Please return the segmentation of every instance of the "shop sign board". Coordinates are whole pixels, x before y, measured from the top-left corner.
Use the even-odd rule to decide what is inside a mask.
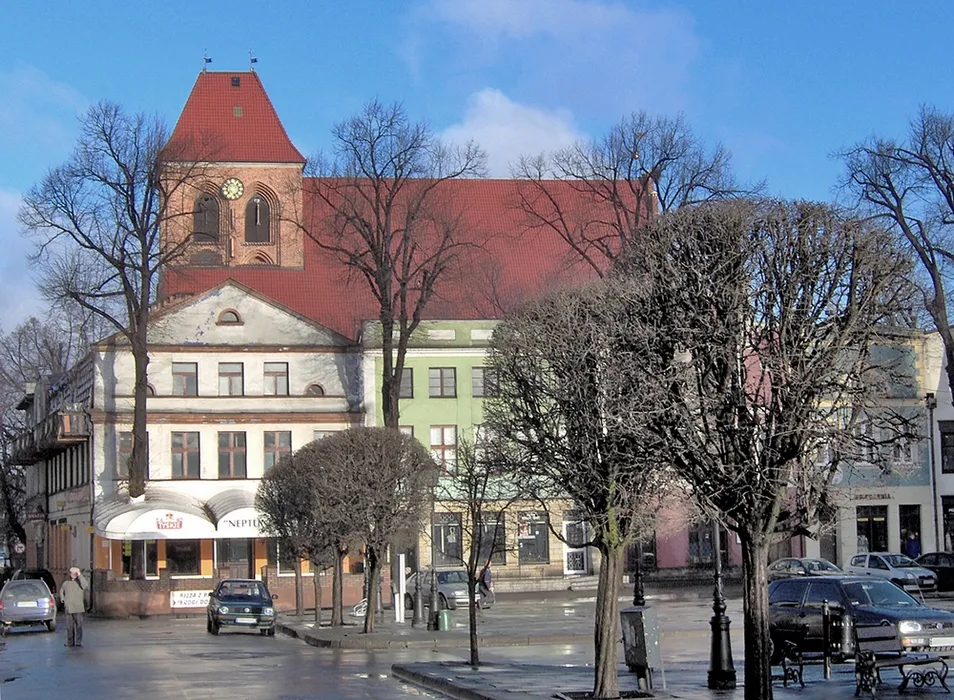
[[[208,606],[210,595],[210,590],[182,590],[178,591],[170,591],[170,608],[187,608],[204,607]]]

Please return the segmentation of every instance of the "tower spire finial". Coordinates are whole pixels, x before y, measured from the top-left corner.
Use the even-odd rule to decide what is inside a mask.
[[[254,73],[254,65],[259,61],[253,54],[253,50],[250,48],[248,52],[249,56],[250,71]]]
[[[207,49],[204,49],[203,58],[203,63],[204,61],[202,72],[206,72],[208,64],[212,62],[212,60],[207,54]]]

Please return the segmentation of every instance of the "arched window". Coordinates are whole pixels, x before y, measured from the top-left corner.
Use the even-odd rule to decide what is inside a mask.
[[[222,311],[217,321],[218,325],[241,325],[242,321],[238,313],[231,309]]]
[[[324,396],[325,392],[323,388],[320,384],[312,384],[307,387],[306,392],[306,396]]]
[[[270,216],[269,205],[267,201],[263,196],[257,194],[250,199],[246,211],[245,234],[245,239],[247,243],[268,243],[270,239],[269,230],[269,222]]]
[[[219,239],[219,206],[217,198],[204,192],[196,198],[193,219],[193,241],[199,243],[217,243]]]
[[[154,387],[150,384],[147,384],[147,386],[146,390],[147,396],[155,396],[156,394]]]

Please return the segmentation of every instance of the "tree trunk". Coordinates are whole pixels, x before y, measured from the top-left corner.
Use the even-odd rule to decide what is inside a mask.
[[[129,466],[129,477],[128,488],[130,497],[142,496],[145,491],[146,477],[148,473],[148,443],[147,422],[148,368],[149,361],[148,348],[145,338],[138,338],[139,330],[133,340],[132,347],[135,368],[134,391],[133,438],[132,453]],[[145,335],[145,325],[141,332]]]
[[[343,617],[343,562],[348,550],[345,548],[338,547],[337,553],[333,571],[332,594],[332,611],[331,626],[340,626],[344,624]]]
[[[318,563],[313,561],[312,563],[315,606],[315,627],[320,628],[322,620],[322,590],[320,572],[321,574],[321,567]]]
[[[469,615],[469,634],[470,656],[470,665],[476,669],[479,665],[479,655],[477,629],[477,615],[476,594],[477,582],[471,577],[469,577],[468,585],[469,603],[468,609]]]
[[[374,623],[377,604],[377,581],[379,574],[380,562],[373,546],[366,547],[366,570],[368,574],[367,597],[366,613],[364,623],[364,633],[372,633],[374,630]]]
[[[597,593],[594,630],[595,652],[595,673],[593,698],[619,698],[618,670],[619,607],[618,603],[623,547],[612,547],[600,543],[599,548],[602,556]]]
[[[302,617],[304,612],[303,605],[303,581],[301,560],[296,556],[294,565],[295,583],[296,607],[296,614],[298,617]]]
[[[744,671],[744,700],[772,700],[773,694],[771,679],[767,565],[768,548],[765,537],[759,535],[753,536],[740,533],[743,570],[745,670]]]
[[[385,427],[389,427],[395,429],[399,429],[399,404],[401,376],[398,372],[399,367],[403,371],[403,361],[395,363],[395,357],[393,336],[394,326],[394,320],[389,313],[382,309],[382,377],[381,390],[382,412]]]

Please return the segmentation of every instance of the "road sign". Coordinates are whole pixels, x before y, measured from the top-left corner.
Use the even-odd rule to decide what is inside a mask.
[[[25,545],[21,542],[14,543],[14,552],[17,554],[23,554],[26,549]]]

